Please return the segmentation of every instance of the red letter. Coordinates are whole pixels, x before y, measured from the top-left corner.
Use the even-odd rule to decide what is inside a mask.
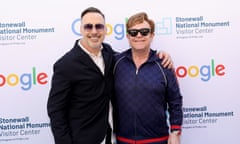
[[[224,70],[225,68],[225,66],[221,64],[219,65],[217,65],[217,67],[215,69],[217,75],[222,76],[226,73],[225,72],[221,70]],[[221,73],[221,71],[222,71],[222,72]]]
[[[45,78],[49,77],[47,75],[46,73],[40,73],[37,75],[37,80],[39,84],[42,84],[42,85],[47,83],[47,80],[44,80]],[[44,81],[43,80],[44,80]]]

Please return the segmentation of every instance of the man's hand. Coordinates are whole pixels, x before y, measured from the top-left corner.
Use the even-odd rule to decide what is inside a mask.
[[[171,69],[174,69],[174,65],[170,55],[164,51],[161,51],[157,53],[159,57],[159,58],[163,60],[162,63],[161,63],[163,67]]]
[[[169,135],[168,142],[168,144],[180,144],[180,135],[179,135],[172,133]]]

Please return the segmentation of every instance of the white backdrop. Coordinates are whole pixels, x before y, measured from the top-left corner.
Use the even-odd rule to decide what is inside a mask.
[[[108,27],[108,34],[105,41],[111,44],[116,51],[123,51],[129,47],[126,40],[125,33],[125,22],[127,17],[137,12],[144,11],[156,22],[156,34],[152,49],[163,50],[171,54],[174,63],[184,99],[184,118],[182,138],[182,144],[221,144],[230,143],[236,144],[240,143],[238,136],[240,116],[240,99],[237,93],[240,77],[240,68],[239,64],[240,58],[237,54],[240,43],[240,11],[236,0],[210,0],[193,1],[189,0],[175,1],[171,0],[167,1],[163,0],[155,1],[109,1],[105,0],[91,1],[70,0],[52,1],[50,2],[46,0],[39,1],[15,0],[1,0],[0,39],[0,143],[7,144],[54,144],[49,125],[49,120],[46,109],[46,103],[51,82],[52,68],[53,63],[68,50],[71,49],[76,39],[80,38],[79,31],[80,14],[86,7],[93,6],[100,8],[105,14]]]

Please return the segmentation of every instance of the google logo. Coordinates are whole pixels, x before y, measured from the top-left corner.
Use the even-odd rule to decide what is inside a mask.
[[[187,67],[183,66],[179,66],[177,67],[175,72],[176,72],[177,77],[182,78],[184,78],[188,76],[192,78],[199,77],[200,75],[200,79],[205,82],[210,80],[212,76],[224,76],[225,74],[225,66],[223,64],[219,64],[215,65],[215,62],[213,58],[210,63],[210,65],[203,65],[199,67],[195,65],[194,65]]]
[[[107,29],[107,35],[112,35],[114,32],[115,36],[114,35],[115,39],[120,40],[122,40],[124,38],[125,34],[125,25],[123,24],[117,24],[113,26],[113,25],[107,23],[106,25]],[[79,29],[80,31],[80,25],[81,19],[79,18],[77,19],[75,19],[72,23],[71,27],[72,31],[75,35],[81,36]],[[127,22],[127,19],[126,20]]]
[[[43,85],[47,84],[48,80],[47,81],[48,76],[47,74],[43,72],[37,73],[36,69],[37,68],[33,67],[31,72],[29,73],[24,73],[20,75],[18,75],[14,73],[9,74],[5,76],[6,75],[0,74],[0,88],[6,86],[6,85],[11,86],[16,86],[20,84],[21,85],[21,89],[25,91],[30,90],[32,87],[32,85],[36,85],[38,84]]]
[[[112,35],[114,35],[114,37],[116,40],[120,40],[124,39],[124,38],[126,34],[126,29],[125,25],[128,20],[128,18],[125,18],[123,23],[118,23],[113,25],[108,23],[106,24],[107,30],[107,36]],[[164,18],[162,21],[158,22],[156,22],[155,29],[155,33],[156,35],[165,34],[171,34],[171,19],[169,18]],[[81,36],[80,29],[80,24],[81,20],[79,17],[72,22],[71,29],[74,34],[78,36]]]

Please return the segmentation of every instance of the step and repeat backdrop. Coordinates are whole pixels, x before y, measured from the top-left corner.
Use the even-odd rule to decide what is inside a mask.
[[[0,19],[0,143],[7,144],[53,144],[54,142],[50,127],[49,119],[47,115],[46,104],[50,87],[53,63],[66,52],[71,49],[76,39],[82,38],[79,32],[80,18],[81,11],[90,6],[95,6],[102,10],[105,14],[108,31],[105,41],[111,44],[114,49],[120,52],[129,48],[126,36],[126,30],[125,23],[128,17],[135,13],[143,11],[148,13],[151,18],[155,21],[156,25],[155,38],[151,49],[167,51],[172,57],[184,100],[183,110],[184,116],[182,138],[181,137],[182,144],[225,144],[227,143],[236,144],[240,143],[238,136],[240,127],[239,123],[240,119],[240,96],[239,98],[240,62],[239,49],[240,43],[240,11],[236,0],[210,0],[192,1],[188,0],[176,1],[167,1],[163,0],[155,1],[139,1],[135,0],[109,1],[105,0],[87,1],[73,0],[49,1],[45,0],[32,2],[23,0],[1,0]]]

